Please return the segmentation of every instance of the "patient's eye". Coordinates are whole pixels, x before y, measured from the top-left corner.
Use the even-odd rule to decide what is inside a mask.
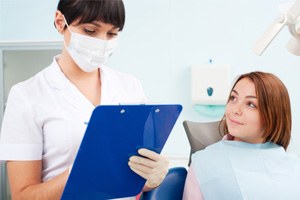
[[[250,101],[246,104],[250,107],[253,108],[257,108],[256,104]]]
[[[233,102],[237,100],[236,99],[235,95],[232,95],[229,97],[229,101]]]
[[[233,95],[231,95],[229,99],[231,100],[235,100],[237,98]]]

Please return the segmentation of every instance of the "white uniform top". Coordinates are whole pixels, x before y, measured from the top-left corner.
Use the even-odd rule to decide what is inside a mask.
[[[73,162],[85,131],[86,125],[95,106],[63,75],[54,57],[53,63],[33,77],[12,87],[8,99],[3,120],[0,138],[0,160],[42,160],[42,180],[45,181],[49,180],[65,171]],[[101,104],[138,103],[145,103],[146,99],[143,90],[139,81],[133,77],[106,67],[101,67],[100,71],[101,77]]]

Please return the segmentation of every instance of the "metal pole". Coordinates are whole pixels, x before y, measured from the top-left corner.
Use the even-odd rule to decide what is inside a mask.
[[[4,62],[3,51],[4,50],[0,49],[0,120],[0,127],[1,127],[3,115],[4,109],[4,72],[3,74],[4,68]],[[2,200],[6,200],[9,198],[8,195],[7,181],[5,163],[1,162],[0,165],[0,199]]]

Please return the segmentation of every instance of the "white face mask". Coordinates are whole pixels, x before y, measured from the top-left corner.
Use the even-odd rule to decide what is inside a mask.
[[[103,65],[112,54],[118,46],[118,38],[114,38],[110,40],[104,40],[83,35],[76,33],[71,31],[65,19],[65,22],[71,34],[69,46],[65,45],[68,52],[77,65],[85,72],[91,72],[99,68]]]

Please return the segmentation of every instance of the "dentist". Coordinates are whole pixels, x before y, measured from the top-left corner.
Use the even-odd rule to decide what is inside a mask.
[[[61,54],[53,58],[52,64],[31,78],[12,87],[9,95],[3,120],[0,138],[0,160],[7,162],[8,175],[12,199],[60,199],[69,175],[69,170],[73,163],[78,149],[86,129],[84,122],[88,121],[94,108],[99,105],[116,104],[124,102],[134,103],[145,102],[146,98],[140,83],[135,77],[125,74],[105,66],[105,63],[117,47],[118,41],[118,34],[123,28],[125,20],[125,10],[122,0],[95,0],[91,1],[73,0],[60,0],[55,15],[54,23],[58,32],[63,35],[64,43]],[[143,190],[150,190],[160,185],[168,171],[168,161],[162,156],[152,151],[145,149],[139,149],[140,156],[131,157],[128,164],[133,171],[147,180]]]

